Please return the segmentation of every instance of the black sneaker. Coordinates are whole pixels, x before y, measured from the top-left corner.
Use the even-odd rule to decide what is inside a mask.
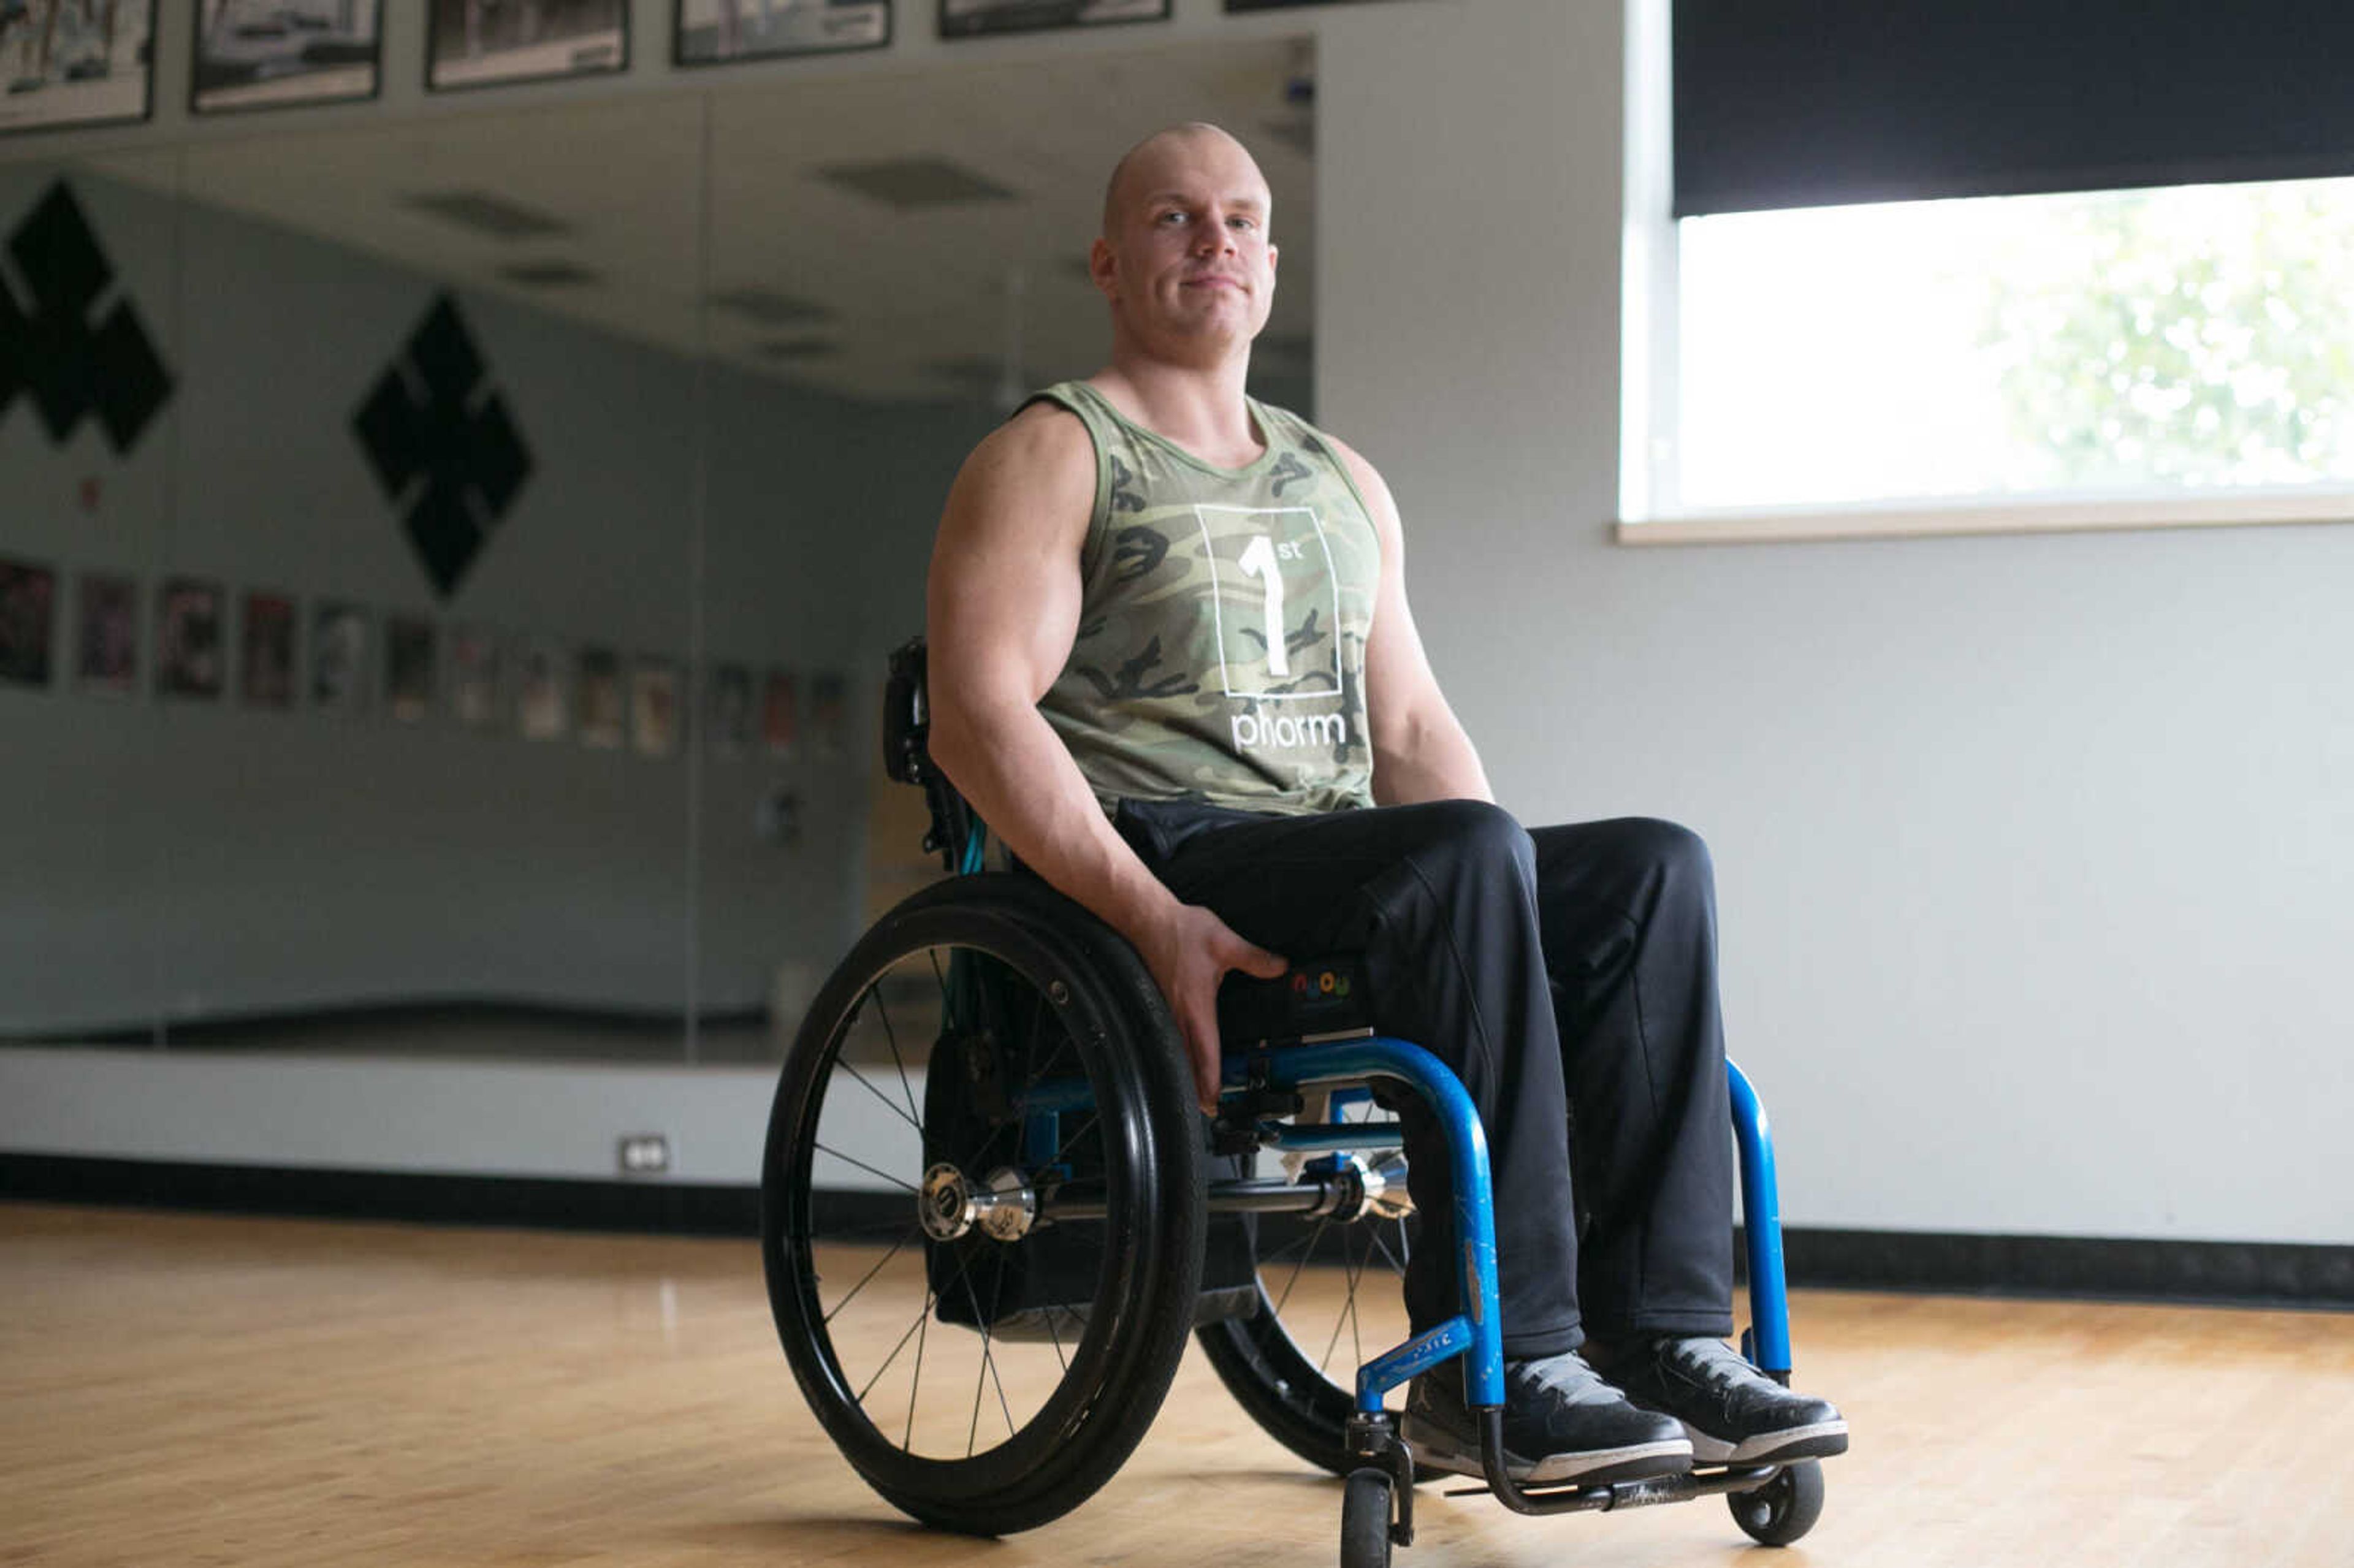
[[[1838,1410],[1823,1400],[1793,1392],[1759,1371],[1723,1340],[1709,1337],[1659,1338],[1606,1349],[1589,1342],[1588,1351],[1637,1404],[1677,1417],[1690,1437],[1696,1463],[1744,1465],[1778,1462],[1840,1454],[1848,1447],[1848,1426]]]
[[[1506,1363],[1503,1432],[1506,1473],[1518,1482],[1597,1484],[1684,1473],[1692,1462],[1692,1447],[1675,1419],[1638,1408],[1605,1382],[1574,1351],[1553,1357]],[[1401,1430],[1418,1467],[1477,1477],[1483,1474],[1478,1421],[1463,1401],[1461,1366],[1451,1363],[1414,1378]]]

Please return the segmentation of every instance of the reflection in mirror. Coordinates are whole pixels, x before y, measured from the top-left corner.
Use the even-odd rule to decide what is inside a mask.
[[[962,455],[1033,387],[1097,368],[1108,335],[1085,267],[1106,174],[1127,145],[1170,121],[1218,119],[1255,146],[1274,189],[1284,278],[1253,389],[1305,411],[1314,269],[1306,58],[1290,43],[1256,42],[888,75],[748,82],[718,91],[222,140],[168,153],[0,165],[1,281],[39,345],[22,387],[0,387],[0,1043],[131,1043],[215,1049],[691,1062],[771,1060],[821,980],[877,911],[930,875],[919,794],[880,779],[875,719],[886,652],[919,628],[928,538]]]
[[[1253,392],[1309,414],[1314,254],[1311,58],[1297,41],[1259,40],[875,77],[813,79],[715,99],[707,336],[712,356],[705,616],[711,658],[752,683],[826,670],[846,683],[851,768],[812,772],[808,721],[758,768],[710,766],[703,779],[699,993],[709,1002],[747,1001],[764,973],[772,1015],[764,1033],[750,1010],[716,1008],[702,1047],[713,1056],[772,1052],[857,932],[941,868],[920,846],[928,824],[920,791],[884,780],[871,735],[887,651],[920,630],[929,541],[949,483],[968,450],[1037,387],[1098,369],[1109,346],[1104,303],[1086,274],[1107,175],[1127,147],[1166,124],[1204,118],[1227,125],[1254,149],[1272,186],[1284,281],[1254,362]],[[863,823],[857,880],[787,898],[726,871],[748,855],[780,788],[810,823]],[[783,673],[756,668],[763,641],[785,649]]]
[[[177,153],[166,152],[0,165],[0,1041],[155,1038],[164,1009],[156,980],[165,943],[160,922],[129,917],[153,896],[172,835],[151,810],[168,788],[160,711],[149,699],[165,627],[175,679],[218,678],[218,630],[191,603],[166,620],[174,452],[186,376],[178,285]]]

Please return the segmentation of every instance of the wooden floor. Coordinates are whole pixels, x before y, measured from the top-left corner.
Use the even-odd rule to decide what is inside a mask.
[[[1329,1563],[1337,1554],[1338,1492],[1246,1424],[1195,1353],[1148,1441],[1112,1487],[1058,1524],[995,1544],[936,1535],[905,1523],[862,1486],[813,1425],[780,1357],[749,1245],[155,1215],[0,1204],[0,1564],[819,1564],[1257,1565]],[[1840,1402],[1854,1426],[1853,1452],[1828,1465],[1828,1512],[1804,1544],[1776,1554],[1748,1547],[1719,1502],[1542,1520],[1423,1489],[1420,1539],[1401,1565],[1593,1564],[2104,1565],[2350,1568],[2354,1553],[2354,1317],[1821,1293],[1793,1300],[1803,1383]]]

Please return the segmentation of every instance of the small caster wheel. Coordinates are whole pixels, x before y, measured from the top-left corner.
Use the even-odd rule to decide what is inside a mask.
[[[1340,1562],[1341,1568],[1388,1568],[1392,1559],[1391,1528],[1393,1480],[1385,1471],[1368,1467],[1355,1470],[1345,1478]]]
[[[1762,1545],[1786,1546],[1803,1537],[1819,1519],[1824,1505],[1825,1489],[1819,1462],[1809,1460],[1787,1466],[1775,1478],[1753,1491],[1728,1493],[1726,1499],[1734,1519],[1743,1531]]]

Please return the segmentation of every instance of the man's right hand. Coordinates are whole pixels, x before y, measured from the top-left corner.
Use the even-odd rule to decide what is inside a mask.
[[[1206,907],[1173,903],[1169,909],[1130,938],[1165,999],[1189,1053],[1200,1105],[1205,1113],[1215,1115],[1220,1079],[1221,1048],[1217,1022],[1217,991],[1226,972],[1237,969],[1261,979],[1276,979],[1288,971],[1288,960],[1246,941]]]

